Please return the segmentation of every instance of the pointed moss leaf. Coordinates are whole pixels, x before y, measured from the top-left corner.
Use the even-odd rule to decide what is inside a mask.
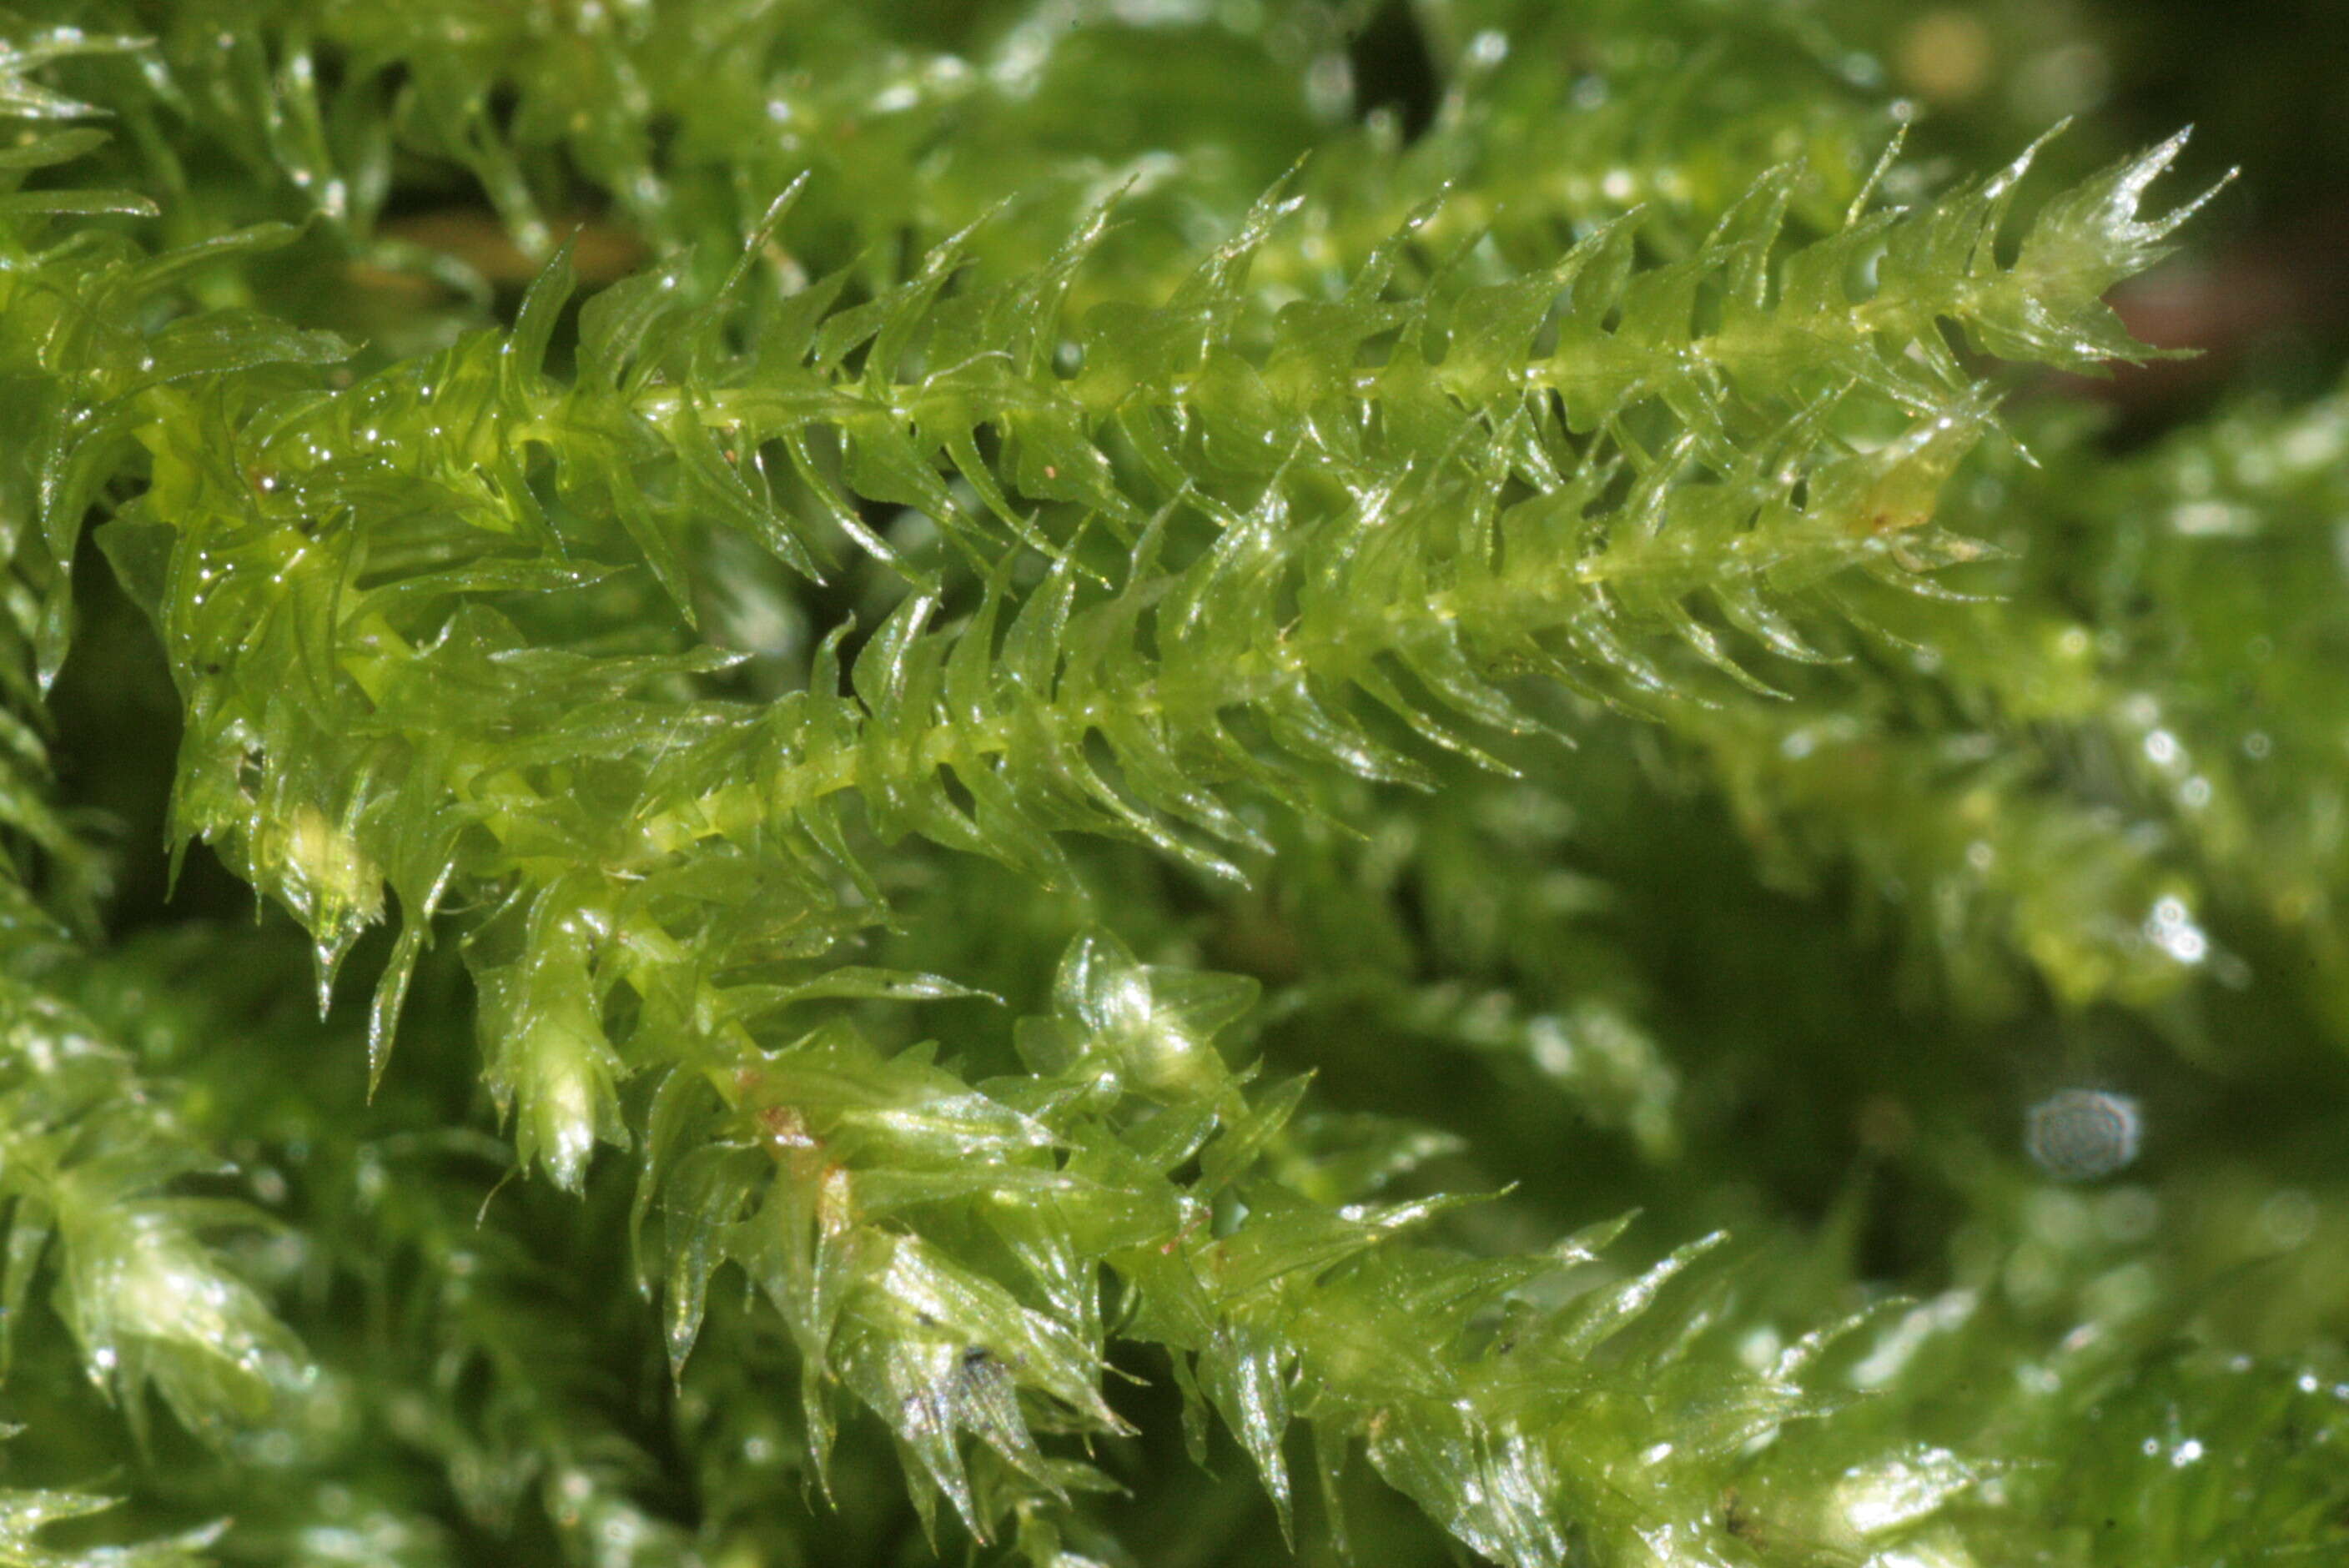
[[[0,222],[36,215],[57,216],[124,216],[146,218],[159,217],[160,210],[152,200],[135,191],[78,189],[61,189],[0,192]]]
[[[478,976],[481,995],[480,1026],[489,1060],[488,1081],[502,1111],[512,1118],[517,1157],[523,1163],[541,1162],[559,1186],[575,1191],[584,1183],[586,1165],[597,1140],[624,1141],[616,1087],[624,1069],[605,1032],[591,968],[593,937],[588,917],[557,886],[537,900],[527,915],[527,953],[519,962],[490,967]]]
[[[576,286],[576,270],[573,263],[575,234],[564,242],[534,277],[525,294],[512,329],[502,348],[512,374],[525,378],[540,375],[558,317]]]
[[[51,1524],[88,1519],[118,1506],[118,1499],[50,1490],[7,1489],[0,1491],[0,1560],[22,1568],[199,1568],[210,1560],[209,1550],[229,1528],[225,1521],[184,1531],[176,1535],[81,1549],[61,1547],[35,1539]]]
[[[58,60],[80,56],[133,54],[148,49],[150,41],[129,36],[92,33],[75,26],[57,26],[40,31],[14,34],[0,45],[0,114],[35,119],[61,119],[104,114],[106,109],[74,100],[26,77],[26,73]]]
[[[1368,1449],[1371,1463],[1389,1483],[1419,1503],[1430,1515],[1474,1550],[1510,1568],[1557,1568],[1568,1561],[1568,1543],[1563,1523],[1552,1514],[1550,1501],[1557,1482],[1539,1446],[1522,1434],[1480,1429],[1465,1415],[1438,1410],[1422,1402],[1396,1408],[1371,1423]]]
[[[579,316],[580,361],[583,368],[609,386],[633,385],[648,376],[657,358],[646,351],[665,324],[681,315],[687,306],[682,291],[692,261],[689,253],[606,287],[582,304]]]
[[[1992,304],[1974,325],[1984,347],[2002,357],[2087,366],[2150,356],[2110,313],[2093,304],[2114,283],[2142,271],[2168,253],[2167,239],[2233,178],[2231,172],[2205,192],[2158,216],[2140,217],[2138,210],[2148,188],[2183,150],[2189,132],[2182,130],[2142,154],[2116,163],[2094,179],[2046,202],[2023,237],[2013,267],[2017,297]],[[2078,315],[2069,322],[2023,302],[2049,295],[2078,301]]]
[[[107,132],[85,128],[40,136],[0,151],[0,171],[28,170],[72,161],[106,144],[111,139]]]
[[[330,365],[349,357],[352,347],[334,333],[290,328],[257,313],[211,312],[171,325],[153,336],[142,370],[156,383],[254,368],[268,365]]]
[[[455,867],[444,863],[419,899],[403,893],[400,932],[370,1001],[367,1034],[368,1075],[371,1087],[379,1085],[388,1063],[399,1020],[415,970],[431,936],[432,923]]]
[[[5,1251],[0,1253],[0,1306],[5,1306],[5,1317],[0,1317],[0,1378],[4,1380],[15,1359],[17,1329],[53,1232],[46,1209],[36,1200],[20,1196],[7,1217]]]
[[[934,1249],[909,1239],[892,1247],[887,1265],[872,1287],[886,1297],[892,1309],[931,1323],[951,1335],[957,1362],[969,1359],[969,1351],[983,1350],[1022,1386],[1034,1387],[1110,1433],[1125,1429],[1098,1392],[1098,1357],[1064,1327],[1047,1316],[1022,1306],[1002,1287],[956,1265]]]
[[[752,1074],[759,1102],[788,1109],[825,1139],[844,1139],[851,1149],[885,1150],[895,1159],[935,1165],[983,1157],[1002,1158],[1019,1150],[1047,1148],[1054,1140],[1047,1127],[970,1089],[958,1077],[931,1064],[920,1049],[885,1057],[843,1028],[832,1026],[772,1057]]]
[[[1283,1449],[1291,1417],[1288,1386],[1292,1351],[1274,1333],[1245,1317],[1226,1325],[1197,1358],[1196,1377],[1201,1389],[1247,1451],[1277,1510],[1285,1540],[1293,1538],[1291,1485]]]
[[[1224,1081],[1228,1074],[1214,1047],[1214,1037],[1254,1006],[1257,985],[1247,978],[1153,970],[1138,964],[1115,938],[1099,932],[1072,944],[1055,982],[1056,999],[1061,1011],[1092,1034],[1095,1049],[1102,1050],[1146,1090],[1195,1092]]]
[[[177,284],[199,269],[243,257],[255,256],[288,247],[300,240],[302,229],[283,222],[266,222],[244,225],[143,258],[125,271],[120,287],[128,294],[144,294]]]
[[[699,374],[716,347],[717,330],[724,319],[719,308],[737,301],[759,263],[771,257],[784,221],[799,201],[806,189],[811,175],[803,170],[771,201],[758,223],[743,237],[739,255],[713,296],[711,306],[703,312],[691,357],[693,369]]]
[[[682,404],[668,428],[692,498],[712,510],[718,518],[758,542],[786,564],[811,580],[822,579],[816,561],[790,518],[754,492],[718,445],[717,437],[697,416],[688,401]]]
[[[742,1016],[784,1007],[801,1001],[827,998],[916,1001],[973,997],[1000,998],[935,975],[856,965],[842,965],[809,980],[788,985],[731,987],[726,995]]]
[[[727,1231],[750,1205],[767,1173],[761,1167],[767,1163],[752,1151],[706,1146],[691,1150],[662,1176],[659,1202],[667,1264],[661,1276],[663,1330],[672,1377],[679,1378],[700,1330],[713,1274],[726,1257]]]
[[[1198,1195],[1208,1198],[1246,1174],[1282,1132],[1303,1100],[1311,1080],[1309,1076],[1302,1075],[1285,1080],[1268,1091],[1259,1093],[1244,1115],[1227,1121],[1218,1139],[1203,1153]]]
[[[1691,1264],[1728,1240],[1727,1233],[1716,1232],[1680,1248],[1639,1275],[1596,1290],[1574,1308],[1568,1320],[1561,1325],[1557,1342],[1566,1355],[1583,1357],[1650,1310],[1667,1284],[1688,1269]]]
[[[150,1382],[185,1425],[205,1431],[225,1416],[253,1419],[270,1407],[273,1374],[299,1362],[300,1349],[254,1292],[197,1242],[188,1217],[169,1199],[120,1202],[88,1175],[78,1175],[61,1190],[56,1209],[63,1263],[55,1303],[80,1346],[94,1380],[115,1382],[129,1399],[140,1398]]]
[[[131,1069],[129,1057],[104,1044],[94,1022],[65,1001],[9,975],[0,982],[0,1198],[10,1205],[0,1296],[14,1325],[45,1262],[49,1271],[51,1299],[88,1377],[116,1401],[136,1431],[145,1431],[151,1389],[190,1429],[215,1439],[272,1410],[280,1388],[304,1375],[301,1346],[207,1235],[255,1231],[257,1216],[240,1203],[173,1196],[171,1183],[191,1173],[218,1174],[222,1163],[192,1139],[168,1099]]]

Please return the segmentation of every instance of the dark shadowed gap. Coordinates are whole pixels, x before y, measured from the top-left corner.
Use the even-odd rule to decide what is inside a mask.
[[[1384,0],[1350,44],[1350,57],[1359,110],[1365,115],[1384,108],[1396,115],[1406,140],[1416,139],[1432,122],[1442,88],[1426,39],[1405,0]]]
[[[146,614],[125,594],[90,531],[83,536],[74,569],[78,634],[48,706],[57,726],[51,758],[59,796],[75,801],[98,839],[106,845],[111,875],[103,905],[109,934],[117,939],[145,926],[193,918],[250,920],[254,904],[251,891],[202,844],[189,848],[168,910],[167,820],[183,719],[164,654]]]

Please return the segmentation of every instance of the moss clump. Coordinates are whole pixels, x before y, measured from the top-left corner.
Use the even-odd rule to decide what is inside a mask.
[[[2147,359],[2105,296],[2158,261],[2209,195],[2161,196],[2183,135],[2134,151],[1919,111],[1881,79],[1899,19],[1757,4],[1090,5],[57,3],[0,28],[1,603],[0,1201],[5,1561],[664,1564],[1487,1559],[1516,1568],[2199,1564],[2349,1546],[2340,1094],[2349,993],[2339,934],[2342,403],[2257,392],[2124,454],[2051,379]]]

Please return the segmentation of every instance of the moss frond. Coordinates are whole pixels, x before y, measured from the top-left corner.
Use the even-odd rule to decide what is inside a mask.
[[[1049,1568],[1124,1561],[1171,1514],[1194,1554],[1491,1559],[1516,1568],[2073,1568],[2333,1550],[2343,1518],[2335,1057],[2349,1010],[2337,932],[2340,401],[2245,409],[2112,459],[2072,411],[2016,389],[2146,356],[2106,303],[2210,197],[2149,208],[2182,134],[2019,208],[2045,139],[1985,178],[1945,180],[1905,153],[1911,121],[1805,10],[1762,2],[1177,5],[380,5],[57,0],[1,45],[0,508],[0,1371],[29,1431],[0,1510],[0,1559],[722,1564],[1002,1552]],[[286,916],[253,934],[119,906],[82,769],[153,777],[197,902],[221,867]],[[1423,129],[1353,98],[1349,37],[1376,12],[1424,45]],[[156,697],[146,758],[77,757],[78,704],[116,673]],[[89,1477],[133,1500],[121,1547],[69,1554]],[[2082,1104],[2111,1123],[2093,1171],[2042,1135]],[[1247,1501],[1176,1475],[1175,1444],[1257,1478]],[[374,979],[366,1025],[338,1011],[346,964]]]

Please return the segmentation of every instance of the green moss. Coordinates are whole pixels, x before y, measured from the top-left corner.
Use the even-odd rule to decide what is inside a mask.
[[[2116,458],[2075,403],[2011,396],[2033,377],[2150,357],[2105,303],[2208,199],[2152,201],[2184,139],[2057,176],[2047,140],[1970,180],[1906,154],[1915,108],[1798,8],[1713,1],[1567,8],[1432,1],[1368,36],[1423,44],[1435,101],[1357,118],[1346,5],[58,4],[0,32],[0,394],[1,690],[0,1188],[9,1560],[666,1563],[1491,1560],[1516,1568],[2196,1564],[2344,1545],[2341,826],[2340,402],[2261,399]],[[116,871],[162,840],[188,884],[169,906]],[[124,1496],[119,1550],[72,1534],[91,1484]],[[169,799],[114,840],[78,805]],[[2065,1156],[2034,1105],[2105,1117]]]

